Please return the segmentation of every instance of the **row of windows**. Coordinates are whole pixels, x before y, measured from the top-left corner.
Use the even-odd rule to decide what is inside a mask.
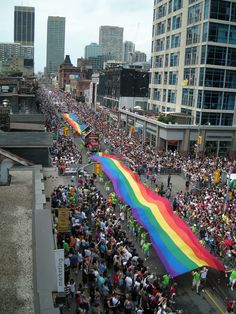
[[[170,71],[172,72],[156,73],[155,72],[154,79],[154,84],[162,84],[177,85],[178,81],[178,72],[174,72]]]
[[[223,24],[210,22],[209,24],[208,22],[203,24],[202,42],[203,41],[204,42],[208,40],[209,41],[220,43],[223,43],[236,44],[236,26]]]
[[[170,32],[169,31],[178,29],[181,27],[182,19],[182,14],[180,14],[175,16],[171,19],[170,17],[167,21],[162,21],[157,24],[153,25],[153,36],[157,36],[166,32]],[[167,22],[167,26],[166,28],[166,24]],[[171,26],[172,24],[172,28]]]
[[[200,69],[199,80],[199,86],[213,87],[224,88],[232,88],[236,89],[236,71],[219,69],[207,68],[202,68]]]
[[[182,8],[183,2],[183,0],[169,0],[168,4],[168,8],[166,4],[160,5],[158,8],[154,9],[153,18],[154,22],[157,19],[161,18],[172,12],[178,11],[178,10]],[[156,2],[153,3],[156,4]]]
[[[211,64],[216,65],[229,66],[236,67],[236,48],[231,48],[215,46],[207,45],[209,46],[204,45],[203,47],[202,45],[201,58],[201,64]]]
[[[205,112],[199,113],[201,112],[197,112],[196,117],[196,124],[199,124],[201,120],[201,124],[204,125],[208,124],[213,125],[232,126],[233,120],[233,115],[230,113],[219,113]]]
[[[156,40],[152,42],[152,51],[158,52],[163,51],[166,49],[167,50],[171,48],[179,48],[181,43],[181,35],[180,33],[169,36],[166,39],[166,48],[165,45],[165,38],[161,38]]]
[[[200,108],[204,109],[225,110],[234,110],[235,106],[236,97],[236,93],[225,92],[215,91],[198,91],[197,107]]]
[[[179,53],[170,53],[172,54],[160,55],[155,57],[155,61],[153,65],[154,68],[161,68],[165,66],[166,67],[177,67],[179,64]],[[164,62],[165,60],[165,64]]]
[[[236,22],[236,3],[228,2],[230,1],[216,0],[211,0],[210,14],[210,18],[215,19],[230,21]]]
[[[162,95],[162,100],[161,97],[161,90],[159,89],[154,89],[153,94],[153,95],[152,99],[155,100],[166,102],[175,104],[176,102],[176,96],[177,94],[175,90],[168,90],[164,89]]]

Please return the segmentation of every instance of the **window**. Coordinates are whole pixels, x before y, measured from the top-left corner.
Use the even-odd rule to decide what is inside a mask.
[[[158,89],[154,89],[153,100],[155,100],[159,101],[161,97],[161,91]]]
[[[182,8],[182,0],[174,0],[173,3],[173,11],[176,11]]]
[[[166,49],[169,49],[170,47],[170,36],[167,36],[166,41]]]
[[[215,23],[209,23],[209,35],[208,37],[209,41],[217,42],[222,43],[227,43],[228,41],[228,37],[229,29],[228,25],[221,24]]]
[[[174,34],[176,35],[172,35],[171,38],[171,48],[176,48],[180,47],[180,34]]]
[[[236,3],[232,3],[231,14],[231,21],[236,22]]]
[[[207,64],[220,65],[225,65],[226,60],[227,50],[225,47],[211,46],[209,44],[207,51],[207,57],[206,62]]]
[[[184,69],[184,77],[183,79],[188,81],[188,85],[187,83],[188,86],[193,86],[195,85],[195,81],[196,77],[195,78],[196,73],[196,69],[194,68],[186,68],[188,69]]]
[[[194,101],[193,97],[194,91],[193,89],[188,89],[184,88],[182,92],[182,105],[187,106],[193,107],[192,106],[194,105]]]
[[[236,49],[234,48],[228,48],[228,52],[227,65],[230,66],[236,67]]]
[[[191,48],[186,48],[185,53],[185,65],[193,65],[197,64],[198,60],[197,49],[197,47],[193,47]]]
[[[169,65],[169,54],[166,54],[165,59],[165,67],[168,67]]]
[[[166,100],[166,89],[163,89],[163,93],[162,100],[164,103]]]
[[[174,66],[178,66],[179,64],[179,53],[171,53],[170,56],[170,66],[172,67]]]
[[[170,103],[174,103],[175,105],[176,101],[176,91],[170,90],[168,90],[168,97],[167,102]]]
[[[168,13],[169,15],[172,11],[172,0],[169,0],[168,7]]]
[[[172,22],[172,30],[173,30],[177,29],[181,27],[181,21],[182,15],[176,15],[178,16],[174,16]]]
[[[171,19],[170,17],[167,21],[167,31],[168,33],[171,29]]]
[[[231,24],[230,28],[229,37],[229,43],[232,44],[236,44],[236,26],[232,26]]]
[[[175,72],[169,72],[169,85],[177,85],[177,73]]]
[[[164,67],[163,66],[163,64],[164,56],[162,55],[158,56],[156,56],[156,58],[155,67],[160,68]]]
[[[166,4],[165,4],[161,6],[156,10],[158,10],[157,17],[160,18],[164,17],[166,14]]]
[[[156,40],[156,47],[155,51],[163,51],[164,49],[164,47],[165,39],[163,38]]]
[[[198,92],[197,104],[197,108],[202,108],[202,102],[203,96],[203,92],[204,91],[200,90]]]
[[[205,125],[210,123],[212,125],[219,125],[220,123],[220,113],[203,112],[202,111],[202,116],[201,123],[202,125],[206,124]]]
[[[210,14],[210,18],[215,19],[224,20],[228,21],[230,16],[230,2],[225,1],[221,0],[211,0],[211,7]]]
[[[164,72],[164,85],[166,85],[168,80],[168,72]]]
[[[207,91],[205,91],[204,94],[203,100],[202,109],[208,109],[221,110],[222,106],[222,104],[223,92]]]
[[[208,19],[209,17],[210,2],[210,0],[205,0],[204,9],[204,19]]]
[[[199,42],[200,40],[200,25],[196,25],[196,26],[189,27],[187,30],[186,43],[186,45],[194,44]]]
[[[154,76],[154,80],[153,84],[162,84],[162,73],[155,73]]]
[[[206,60],[206,52],[207,48],[206,50],[206,45],[203,45],[201,51],[201,64],[205,64]]]
[[[233,122],[233,115],[229,113],[222,113],[221,124],[221,125],[228,126],[232,126]],[[223,145],[227,143],[225,141]],[[231,150],[232,149],[229,149],[229,153]],[[228,148],[231,148],[231,144],[230,147]]]
[[[225,71],[220,69],[218,69],[206,68],[205,73],[205,86],[208,87],[224,87],[224,81]]]
[[[200,3],[195,5],[194,5],[190,7],[189,6],[188,13],[188,25],[194,23],[199,22],[197,21],[201,21],[202,17],[202,8]]]
[[[232,71],[228,70],[226,72],[226,78],[225,87],[228,88],[236,88],[236,71]]]
[[[204,23],[203,26],[202,37],[202,41],[205,42],[207,41],[208,35],[208,26],[209,24],[208,23]]]
[[[232,93],[226,92],[224,93],[223,108],[221,109],[228,110],[233,110],[235,109],[236,93]]]

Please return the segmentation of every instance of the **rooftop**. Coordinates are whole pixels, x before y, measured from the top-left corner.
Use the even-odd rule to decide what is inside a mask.
[[[48,147],[52,146],[53,141],[53,137],[52,133],[44,132],[2,132],[0,138],[0,147]]]
[[[0,236],[1,240],[0,247],[1,252],[0,267],[0,275],[1,279],[0,284],[0,309],[1,313],[15,313],[22,314],[26,313],[30,314],[34,313],[33,269],[32,252],[32,206],[33,202],[32,179],[33,171],[29,169],[25,171],[20,170],[11,172],[12,176],[10,186],[4,186],[0,187],[1,218],[0,223]]]

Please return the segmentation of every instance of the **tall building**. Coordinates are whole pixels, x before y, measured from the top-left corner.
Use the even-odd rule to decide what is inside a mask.
[[[140,51],[135,51],[133,59],[134,62],[145,62],[147,61],[147,57],[145,53]]]
[[[150,90],[149,108],[154,110],[182,112],[191,115],[193,124],[202,125],[214,125],[229,126],[236,125],[236,108],[235,103],[236,97],[236,1],[208,0],[197,1],[191,0],[156,0],[154,4],[152,46],[152,62]]]
[[[107,55],[109,58],[117,61],[121,61],[122,60],[123,42],[123,33],[124,29],[120,27],[114,26],[100,26],[99,31],[99,45],[101,46],[103,55]]]
[[[88,59],[90,57],[96,57],[100,55],[102,55],[102,48],[96,43],[91,43],[90,45],[86,45],[85,48],[85,59]]]
[[[59,68],[59,66],[63,63],[64,59],[65,47],[65,17],[51,16],[48,17],[47,28],[47,46],[46,67],[46,72],[49,74],[58,72]]]
[[[34,46],[34,39],[35,19],[35,8],[33,7],[19,6],[15,6],[14,9],[14,42],[17,43],[28,46]]]
[[[133,42],[129,41],[125,41],[123,47],[123,61],[129,63],[133,62],[132,61],[132,58],[135,51],[135,44]]]

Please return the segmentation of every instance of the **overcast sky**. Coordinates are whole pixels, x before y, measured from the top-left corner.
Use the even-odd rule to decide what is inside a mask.
[[[149,59],[151,50],[152,17],[153,9],[153,0],[23,0],[0,0],[0,42],[13,42],[14,38],[13,30],[14,18],[14,5],[34,6],[36,19],[35,24],[35,71],[42,71],[46,62],[46,50],[47,16],[61,16],[66,17],[66,25],[65,54],[70,54],[72,62],[75,66],[77,57],[84,57],[84,46],[93,42],[98,42],[99,26],[106,25],[124,27],[124,40],[134,41],[136,49],[145,52]]]

